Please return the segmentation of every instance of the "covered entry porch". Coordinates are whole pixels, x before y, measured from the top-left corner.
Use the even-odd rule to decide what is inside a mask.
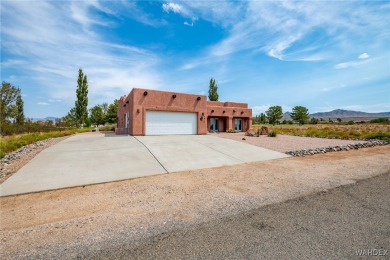
[[[228,130],[232,129],[238,132],[247,131],[250,127],[249,119],[248,118],[236,117],[230,117],[224,116],[226,117],[220,116],[222,117],[208,117],[207,125],[209,133],[210,132],[225,132]]]

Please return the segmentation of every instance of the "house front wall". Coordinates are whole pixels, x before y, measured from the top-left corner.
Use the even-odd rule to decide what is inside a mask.
[[[235,130],[235,119],[242,119],[242,131],[246,131],[252,127],[252,109],[249,109],[247,104],[243,103],[228,102],[224,102],[208,101],[207,104],[208,126],[208,129],[210,129],[210,118],[217,118],[219,123],[220,122],[223,124],[218,126],[218,130],[222,132],[229,130]]]
[[[230,129],[234,129],[234,120],[237,118],[242,118],[243,132],[251,128],[252,110],[248,108],[247,104],[243,103],[207,101],[206,96],[153,90],[134,88],[127,97],[123,96],[119,99],[118,106],[118,117],[116,132],[117,134],[146,135],[146,117],[147,111],[183,112],[196,113],[197,117],[197,134],[201,135],[209,133],[210,125],[210,118],[218,118],[218,131],[225,131]]]

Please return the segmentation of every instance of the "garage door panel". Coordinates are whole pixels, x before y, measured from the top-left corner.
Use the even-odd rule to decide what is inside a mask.
[[[197,134],[197,113],[176,112],[154,111],[146,111],[146,135],[163,135],[186,134]]]

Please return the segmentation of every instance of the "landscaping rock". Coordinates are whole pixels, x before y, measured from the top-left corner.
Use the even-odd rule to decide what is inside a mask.
[[[256,132],[252,129],[251,129],[247,131],[246,130],[245,136],[253,136],[251,137],[256,136]]]
[[[367,141],[369,142],[344,145],[331,147],[318,148],[314,149],[303,150],[289,151],[285,153],[294,157],[300,157],[322,153],[342,151],[349,151],[353,149],[356,149],[370,147],[388,145],[389,143],[388,141],[382,140],[371,140]]]
[[[259,128],[259,135],[268,135],[268,131],[269,132],[267,127],[263,126],[262,126],[260,130]]]

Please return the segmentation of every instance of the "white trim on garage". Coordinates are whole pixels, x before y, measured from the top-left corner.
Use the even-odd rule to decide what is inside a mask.
[[[197,113],[179,112],[153,111],[146,111],[145,135],[167,135],[184,134],[193,135],[197,134]]]

